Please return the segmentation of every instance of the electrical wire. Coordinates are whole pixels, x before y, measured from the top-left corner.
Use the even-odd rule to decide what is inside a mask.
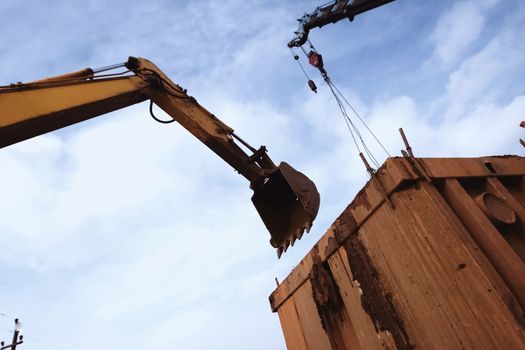
[[[5,331],[11,334],[13,334],[13,330],[8,329],[3,327],[0,327],[0,331],[1,330]]]
[[[32,336],[28,336],[24,334],[24,338],[23,338],[25,343],[28,343],[27,340],[34,341],[48,346],[56,349],[63,350],[71,350],[71,348],[67,348],[59,345],[41,340]]]
[[[60,350],[71,350],[71,346],[77,349],[83,349],[86,348],[69,340],[63,337],[39,327],[24,321],[19,324],[24,328],[32,328],[48,335],[58,339],[63,343],[69,345],[66,347],[42,340],[32,335],[27,336],[26,332],[22,332],[24,339],[24,341],[27,340],[35,341]],[[4,313],[0,313],[0,316],[4,317],[7,319],[14,321],[15,318]],[[12,329],[8,329],[4,327],[0,327],[0,329],[9,333],[12,334],[14,333]]]
[[[22,327],[26,327],[32,328],[42,333],[59,339],[64,343],[66,343],[73,346],[78,349],[84,348],[82,346],[65,338],[54,333],[48,331],[40,327],[34,326],[36,325],[29,324],[26,322],[22,322]],[[40,342],[44,343],[45,342],[40,339],[36,338],[32,335],[28,336],[24,334],[24,338],[32,339],[38,342]]]

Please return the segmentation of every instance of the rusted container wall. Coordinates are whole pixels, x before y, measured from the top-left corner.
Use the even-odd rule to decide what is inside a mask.
[[[271,309],[278,313],[288,349],[470,349],[525,349],[525,158],[509,156],[463,159],[436,159],[390,158],[380,169],[376,178],[367,184],[302,261],[270,296]]]

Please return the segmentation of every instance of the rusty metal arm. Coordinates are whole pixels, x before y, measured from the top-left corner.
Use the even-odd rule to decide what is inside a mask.
[[[334,23],[347,18],[352,22],[356,15],[360,14],[393,1],[395,0],[337,0],[316,8],[313,12],[304,14],[299,20],[299,26],[293,39],[288,44],[289,47],[300,47],[307,41],[309,32],[312,28],[321,27],[330,23]]]

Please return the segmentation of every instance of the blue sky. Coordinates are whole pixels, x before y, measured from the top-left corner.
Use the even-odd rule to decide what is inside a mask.
[[[321,4],[316,1],[152,1],[133,4],[125,1],[1,1],[2,34],[0,45],[0,77],[1,85],[56,75],[86,67],[99,67],[125,61],[129,55],[149,58],[251,144],[267,146],[274,161],[286,160],[313,178],[321,194],[322,206],[312,231],[278,261],[268,242],[269,238],[249,200],[251,194],[247,182],[178,125],[159,125],[151,120],[145,103],[0,150],[0,231],[0,273],[4,282],[0,288],[0,313],[22,319],[27,349],[153,348],[158,349],[283,349],[284,343],[277,315],[271,313],[267,298],[275,287],[274,276],[282,280],[322,235],[366,181],[366,175],[336,105],[316,71],[306,68],[319,87],[317,96],[310,92],[286,45],[296,27],[295,18]],[[525,5],[519,0],[398,1],[357,17],[353,23],[345,21],[312,31],[310,38],[322,54],[330,76],[388,148],[396,156],[402,147],[397,128],[404,127],[416,155],[437,157],[524,153],[517,140],[525,135],[518,125],[525,116],[525,82],[521,79],[525,66]],[[0,339],[9,340],[12,318],[1,316]],[[374,146],[373,150],[382,161],[385,156]]]

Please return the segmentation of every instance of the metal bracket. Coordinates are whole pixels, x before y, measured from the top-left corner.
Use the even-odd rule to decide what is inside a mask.
[[[406,150],[401,150],[401,152],[403,156],[413,167],[416,173],[421,176],[424,177],[427,182],[431,183],[433,181],[424,169],[420,162],[414,155],[411,147],[402,128],[398,128],[405,146]]]

